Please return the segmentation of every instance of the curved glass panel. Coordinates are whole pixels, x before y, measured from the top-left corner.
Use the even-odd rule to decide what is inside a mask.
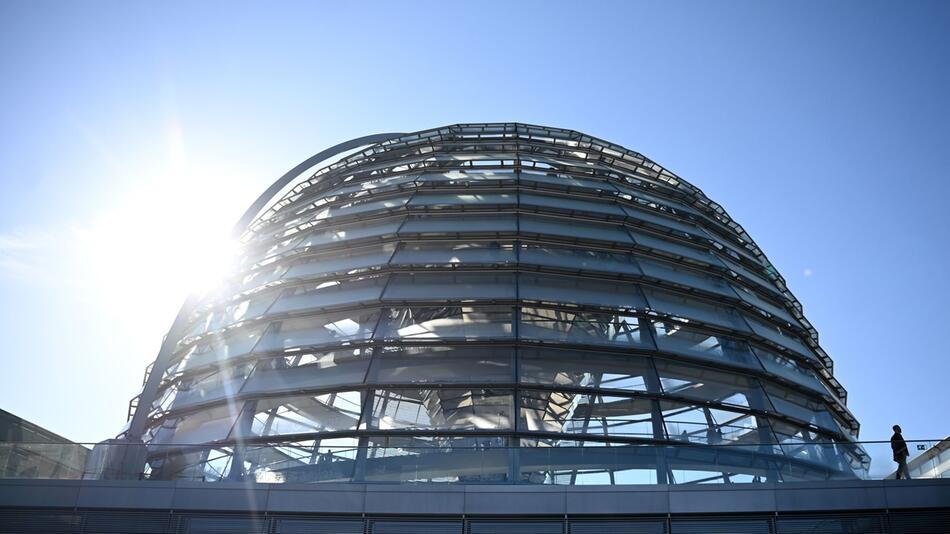
[[[652,309],[660,313],[692,320],[711,325],[719,326],[746,333],[749,329],[736,311],[729,307],[717,305],[688,295],[674,293],[651,287],[642,287],[643,292]]]
[[[370,349],[357,348],[322,352],[300,351],[283,356],[259,360],[253,373],[244,386],[242,394],[261,394],[278,391],[296,391],[336,387],[342,385],[354,385],[362,383],[370,363]]]
[[[642,273],[633,255],[577,248],[571,248],[547,245],[523,244],[520,250],[519,260],[520,264],[532,264],[567,269],[574,271],[596,271],[611,272],[636,276]]]
[[[180,416],[163,419],[159,425],[152,430],[149,441],[156,444],[190,444],[203,443],[221,440],[227,437],[237,417],[236,410],[227,405],[219,406]]]
[[[628,230],[636,244],[660,252],[661,254],[684,258],[716,266],[721,265],[721,262],[711,253],[705,250],[680,243],[676,241],[655,236],[630,229]]]
[[[420,347],[383,347],[377,350],[367,378],[367,382],[383,384],[418,383],[471,383],[476,376],[478,381],[487,383],[500,382],[514,382],[513,348],[495,347],[482,347],[422,346]]]
[[[653,400],[603,395],[599,394],[533,390],[523,390],[521,394],[521,418],[519,423],[525,432],[548,432],[570,434],[586,434],[611,437],[653,438]]]
[[[179,372],[185,369],[193,369],[209,364],[242,357],[250,353],[260,339],[266,325],[254,325],[254,326],[238,328],[223,332],[206,335],[188,349],[189,350],[169,368],[169,372]]]
[[[482,234],[515,233],[519,230],[515,214],[454,214],[450,216],[442,216],[426,214],[421,215],[411,215],[400,230],[400,235],[413,234],[442,236],[450,234],[463,233]]]
[[[460,430],[505,429],[512,427],[512,407],[513,399],[511,390],[477,389],[395,389],[391,390],[378,390],[374,393],[372,409],[367,428],[374,429]]]
[[[740,374],[717,371],[706,367],[660,359],[654,359],[655,365],[663,391],[666,394],[692,398],[707,402],[768,411],[772,408],[757,380]]]
[[[751,304],[757,308],[763,310],[776,317],[800,329],[802,328],[798,320],[793,317],[788,311],[770,302],[766,299],[761,297],[754,292],[746,288],[739,285],[734,285],[735,293],[744,301]]]
[[[706,274],[690,268],[659,260],[646,258],[637,256],[637,262],[644,275],[663,281],[691,288],[704,290],[730,298],[736,298],[736,293],[724,279],[718,276]]]
[[[558,189],[575,189],[598,193],[603,192],[613,195],[617,195],[617,189],[609,182],[581,178],[565,175],[551,175],[534,171],[523,170],[518,176],[522,185]]]
[[[590,213],[598,216],[609,215],[620,217],[624,216],[625,212],[620,207],[608,202],[600,202],[589,200],[585,200],[574,198],[568,198],[550,195],[527,193],[520,194],[520,201],[523,205],[530,206],[536,206],[544,208],[549,208],[556,211],[573,212],[577,211]]]
[[[359,214],[376,211],[384,211],[393,210],[405,206],[409,199],[409,195],[376,200],[366,199],[362,199],[346,202],[339,204],[318,208],[317,211],[309,216],[309,221],[317,221],[334,217],[348,217]]]
[[[338,251],[306,257],[294,262],[286,271],[281,278],[286,279],[303,279],[337,272],[346,273],[377,266],[385,265],[392,256],[396,245],[391,243]]]
[[[296,244],[296,248],[305,248],[350,241],[394,235],[402,223],[402,217],[367,221],[353,224],[319,229],[306,236]]]
[[[752,348],[761,363],[766,370],[775,375],[792,381],[809,388],[824,395],[829,395],[828,391],[821,383],[817,377],[814,369],[810,369],[803,364],[764,348],[757,346]]]
[[[657,346],[659,350],[705,359],[712,362],[725,363],[747,367],[760,368],[747,343],[724,335],[698,329],[674,322],[657,320],[652,322],[653,331]]]
[[[492,299],[503,300],[511,300],[515,292],[515,278],[513,273],[471,273],[451,272],[451,273],[394,274],[386,288],[382,298],[388,301],[424,301]]]
[[[324,192],[319,195],[325,198],[330,197],[339,197],[362,191],[371,191],[379,189],[390,189],[402,184],[413,182],[417,177],[417,175],[399,175],[397,176],[389,176],[352,183],[347,184]]]
[[[645,347],[652,345],[647,339],[642,336],[641,319],[632,315],[585,312],[559,309],[531,308],[521,309],[519,327],[519,336],[524,339],[577,344],[631,346]]]
[[[565,303],[642,310],[646,309],[646,302],[641,296],[638,286],[630,282],[601,280],[593,280],[589,278],[548,275],[536,275],[523,273],[519,277],[519,298],[526,300],[553,303]]]
[[[713,445],[721,445],[727,443],[746,443],[756,447],[775,442],[766,419],[754,415],[731,411],[703,404],[693,404],[670,401],[659,401],[668,438],[686,442]]]
[[[461,171],[457,170],[453,170],[442,173],[426,173],[419,177],[420,186],[440,186],[444,185],[457,186],[461,185],[466,186],[482,186],[499,187],[504,182],[511,182],[515,180],[516,176],[514,171],[512,171],[498,169],[494,170],[484,170],[480,171],[472,170]]]
[[[287,398],[251,400],[246,402],[240,419],[233,432],[234,437],[293,435],[346,430],[354,430],[358,427],[362,408],[362,394],[357,391],[342,391],[313,396],[299,396]]]
[[[626,244],[634,243],[622,226],[615,224],[596,223],[547,217],[522,215],[519,220],[519,231],[531,234],[546,234],[568,238],[615,242]]]
[[[194,373],[179,377],[169,384],[165,392],[160,398],[163,402],[155,404],[154,408],[166,412],[187,409],[196,405],[220,400],[241,391],[246,379],[253,369],[253,364],[246,363],[228,367],[213,366],[207,367]]]
[[[477,241],[469,242],[447,241],[430,241],[426,242],[409,242],[402,245],[392,260],[393,265],[405,265],[410,264],[433,265],[484,264],[494,265],[514,263],[516,261],[515,252],[511,244],[494,241]]]
[[[317,345],[321,345],[370,338],[379,317],[379,311],[365,311],[342,312],[283,320],[272,324],[255,349],[256,352],[262,352]]]
[[[436,307],[393,308],[385,310],[375,335],[377,339],[437,340],[448,339],[504,339],[513,337],[512,322],[512,312],[510,308],[497,307],[440,306]]]
[[[519,350],[518,356],[520,381],[525,384],[539,384],[574,388],[585,387],[659,393],[658,380],[648,358],[627,354],[616,354],[556,349],[533,349],[528,348]]]
[[[258,294],[250,298],[243,299],[235,303],[220,305],[196,321],[189,333],[190,336],[197,335],[208,332],[215,331],[238,322],[258,317],[265,313],[277,297],[278,293],[274,292]]]
[[[773,384],[765,384],[765,389],[777,411],[783,414],[791,416],[811,424],[839,434],[846,434],[837,423],[834,418],[823,403],[817,400],[811,399],[800,393]]]
[[[812,350],[804,343],[800,339],[796,334],[788,330],[751,316],[747,314],[742,314],[746,321],[755,333],[760,336],[792,351],[797,354],[814,360],[817,359]]]
[[[659,215],[647,210],[625,205],[623,209],[626,215],[637,220],[653,224],[661,227],[679,231],[685,233],[696,235],[702,237],[707,237],[703,231],[693,224],[686,222],[679,221],[671,217],[666,217]]]
[[[271,313],[292,312],[330,307],[339,305],[379,301],[388,277],[380,276],[344,280],[334,280],[297,286],[285,290],[270,309]]]
[[[420,192],[415,195],[409,204],[412,207],[425,206],[429,208],[436,208],[472,206],[507,205],[517,203],[517,195],[504,193],[436,193]]]

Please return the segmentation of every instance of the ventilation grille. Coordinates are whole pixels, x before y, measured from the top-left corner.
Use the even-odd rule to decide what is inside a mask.
[[[569,534],[668,534],[666,526],[666,521],[662,519],[655,520],[634,520],[626,521],[598,520],[586,521],[571,521],[569,525]]]
[[[768,518],[750,519],[739,518],[731,519],[718,519],[697,519],[683,520],[675,519],[671,521],[671,534],[772,534],[770,521]]]
[[[266,520],[259,517],[210,516],[193,516],[182,522],[182,529],[178,532],[190,534],[266,534]]]
[[[273,518],[274,526],[273,534],[364,534],[364,521],[359,519],[346,520],[322,519],[318,518]]]
[[[777,534],[886,534],[880,516],[828,515],[829,516],[797,517],[776,518]]]
[[[942,511],[923,511],[910,513],[903,512],[890,514],[889,519],[889,530],[891,534],[944,534],[950,530],[950,512]]]
[[[47,534],[71,534],[80,532],[82,516],[75,513],[44,510],[0,510],[0,531],[4,534],[32,534],[36,533]]]
[[[462,521],[373,521],[371,525],[370,534],[462,534],[464,530]]]
[[[82,533],[92,534],[164,534],[173,530],[170,524],[172,516],[167,512],[110,512],[99,511],[95,512],[86,512]]]
[[[559,518],[481,519],[405,517],[401,518],[356,518],[297,515],[253,515],[234,513],[177,513],[170,511],[133,511],[26,509],[0,508],[0,534],[945,534],[950,533],[950,510],[925,510],[875,514],[801,514],[760,517],[744,515],[688,516],[661,518],[586,517],[566,520]]]
[[[564,525],[562,521],[529,521],[524,520],[520,521],[481,521],[476,520],[468,522],[468,534],[563,534],[564,530]]]

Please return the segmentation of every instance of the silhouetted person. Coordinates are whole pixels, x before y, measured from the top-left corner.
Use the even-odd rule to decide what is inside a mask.
[[[894,433],[890,440],[893,453],[893,459],[899,465],[894,478],[899,480],[902,476],[906,479],[910,479],[909,473],[906,461],[909,453],[906,443],[901,434],[901,429],[899,425],[893,425]]]

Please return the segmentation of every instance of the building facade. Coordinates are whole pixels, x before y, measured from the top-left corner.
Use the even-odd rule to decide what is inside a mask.
[[[235,270],[218,290],[188,300],[148,376],[124,439],[145,441],[149,478],[289,482],[424,482],[468,484],[667,484],[807,481],[862,478],[868,457],[855,442],[859,428],[817,335],[781,277],[745,230],[699,189],[634,151],[577,132],[515,123],[456,125],[408,134],[390,134],[342,147],[355,149],[327,166],[300,165],[266,193],[240,226],[242,246]]]

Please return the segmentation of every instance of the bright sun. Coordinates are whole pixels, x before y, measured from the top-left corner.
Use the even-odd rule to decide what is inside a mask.
[[[237,247],[230,230],[249,201],[246,195],[229,187],[228,180],[210,178],[206,175],[198,179],[191,173],[141,180],[112,208],[98,214],[93,222],[72,228],[80,272],[78,277],[97,304],[104,305],[121,325],[151,338],[169,327],[177,310],[189,293],[210,291],[228,272]]]

